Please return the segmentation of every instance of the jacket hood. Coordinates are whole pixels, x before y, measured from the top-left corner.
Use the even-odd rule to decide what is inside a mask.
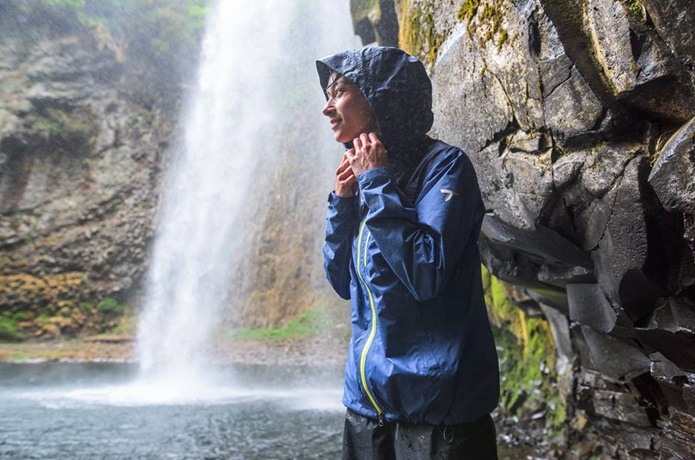
[[[370,103],[375,113],[380,130],[379,136],[389,154],[407,154],[408,146],[423,140],[433,124],[432,101],[432,85],[423,64],[416,58],[398,48],[390,47],[369,47],[360,49],[344,51],[316,61],[321,86],[325,93],[331,71],[339,73],[357,85]]]

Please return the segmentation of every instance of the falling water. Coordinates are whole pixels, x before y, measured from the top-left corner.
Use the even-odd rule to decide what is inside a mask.
[[[291,62],[293,67],[305,68],[311,85],[317,84],[313,69],[313,59],[356,44],[349,23],[348,1],[300,0],[221,0],[211,7],[204,39],[197,84],[184,115],[184,139],[173,160],[167,177],[149,276],[148,299],[138,329],[138,358],[145,375],[157,374],[168,380],[199,375],[211,334],[227,299],[228,283],[241,247],[238,231],[244,227],[243,217],[250,194],[269,192],[255,188],[257,174],[264,172],[259,159],[273,155],[274,151],[267,143],[268,135],[289,129],[287,117],[278,117],[278,86],[283,86],[285,71],[279,63]],[[323,102],[317,86],[309,100],[299,98],[302,104],[310,104],[312,110],[319,111]],[[300,37],[301,49],[288,49],[288,43],[297,43],[297,20],[311,25]],[[317,131],[306,136],[328,136],[327,126],[317,126]],[[331,165],[338,157],[327,155]]]

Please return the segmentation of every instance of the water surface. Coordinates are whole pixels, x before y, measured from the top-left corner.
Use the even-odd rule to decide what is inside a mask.
[[[135,367],[127,364],[6,364],[0,365],[0,459],[178,459],[338,459],[344,410],[341,404],[341,373],[337,370],[295,368],[241,367],[223,372],[216,378],[228,378],[228,386],[207,386],[196,393],[190,386],[185,393],[162,387],[159,392],[149,383],[135,380]]]
[[[190,460],[221,460],[340,459],[340,455],[344,409],[342,405],[342,369],[298,367],[244,366],[219,370],[201,380],[192,380],[190,375],[180,375],[166,382],[141,380],[136,364],[115,364],[44,363],[40,364],[0,364],[0,460],[46,459],[51,460]],[[502,445],[498,448],[500,460],[539,459],[536,455],[517,448],[510,449]]]

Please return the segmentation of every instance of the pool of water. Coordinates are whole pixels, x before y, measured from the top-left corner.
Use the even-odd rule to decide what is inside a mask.
[[[183,376],[184,385],[172,381],[170,385],[138,380],[134,366],[126,364],[6,364],[0,365],[0,459],[11,459],[250,459],[340,459],[340,441],[344,409],[341,404],[341,374],[339,370],[289,368],[243,367],[218,372],[213,380],[220,383],[195,387]]]
[[[236,366],[232,369],[220,369],[199,379],[184,373],[161,380],[139,379],[136,366],[129,364],[42,363],[38,364],[0,364],[0,460],[46,459],[53,460],[144,460],[233,459],[256,460],[292,459],[339,459],[344,411],[342,404],[342,369],[254,366]],[[501,445],[498,452],[501,460],[539,458],[516,449],[509,449]]]

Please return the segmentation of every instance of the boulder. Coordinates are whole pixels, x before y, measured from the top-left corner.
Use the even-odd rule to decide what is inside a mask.
[[[668,45],[673,52],[685,65],[685,70],[690,72],[691,82],[695,83],[693,73],[693,64],[695,60],[695,12],[692,7],[692,2],[688,0],[642,0],[650,19],[653,23],[656,31]]]
[[[464,27],[459,27],[452,35],[436,62],[432,73],[433,93],[433,110],[435,114],[435,125],[433,129],[439,137],[459,146],[469,153],[478,152],[487,145],[500,133],[504,133],[513,122],[513,112],[504,88],[496,77],[486,70],[486,64],[476,45],[469,37]]]
[[[649,372],[651,362],[647,355],[630,342],[625,340],[608,336],[595,331],[587,326],[582,326],[581,331],[582,335],[586,342],[591,358],[597,369],[600,373],[616,380],[629,379],[638,375]]]
[[[695,117],[674,133],[661,149],[657,160],[647,180],[656,193],[663,207],[669,211],[690,214],[695,214]]]
[[[634,159],[629,163],[616,190],[616,197],[605,232],[596,249],[592,251],[592,258],[597,269],[597,280],[611,302],[623,308],[633,321],[637,321],[654,311],[656,299],[664,294],[663,286],[659,285],[655,279],[659,274],[659,260],[653,260],[649,253],[649,229],[645,207],[645,201],[650,200],[649,191],[644,189],[643,175],[648,165],[646,157],[642,156]]]

